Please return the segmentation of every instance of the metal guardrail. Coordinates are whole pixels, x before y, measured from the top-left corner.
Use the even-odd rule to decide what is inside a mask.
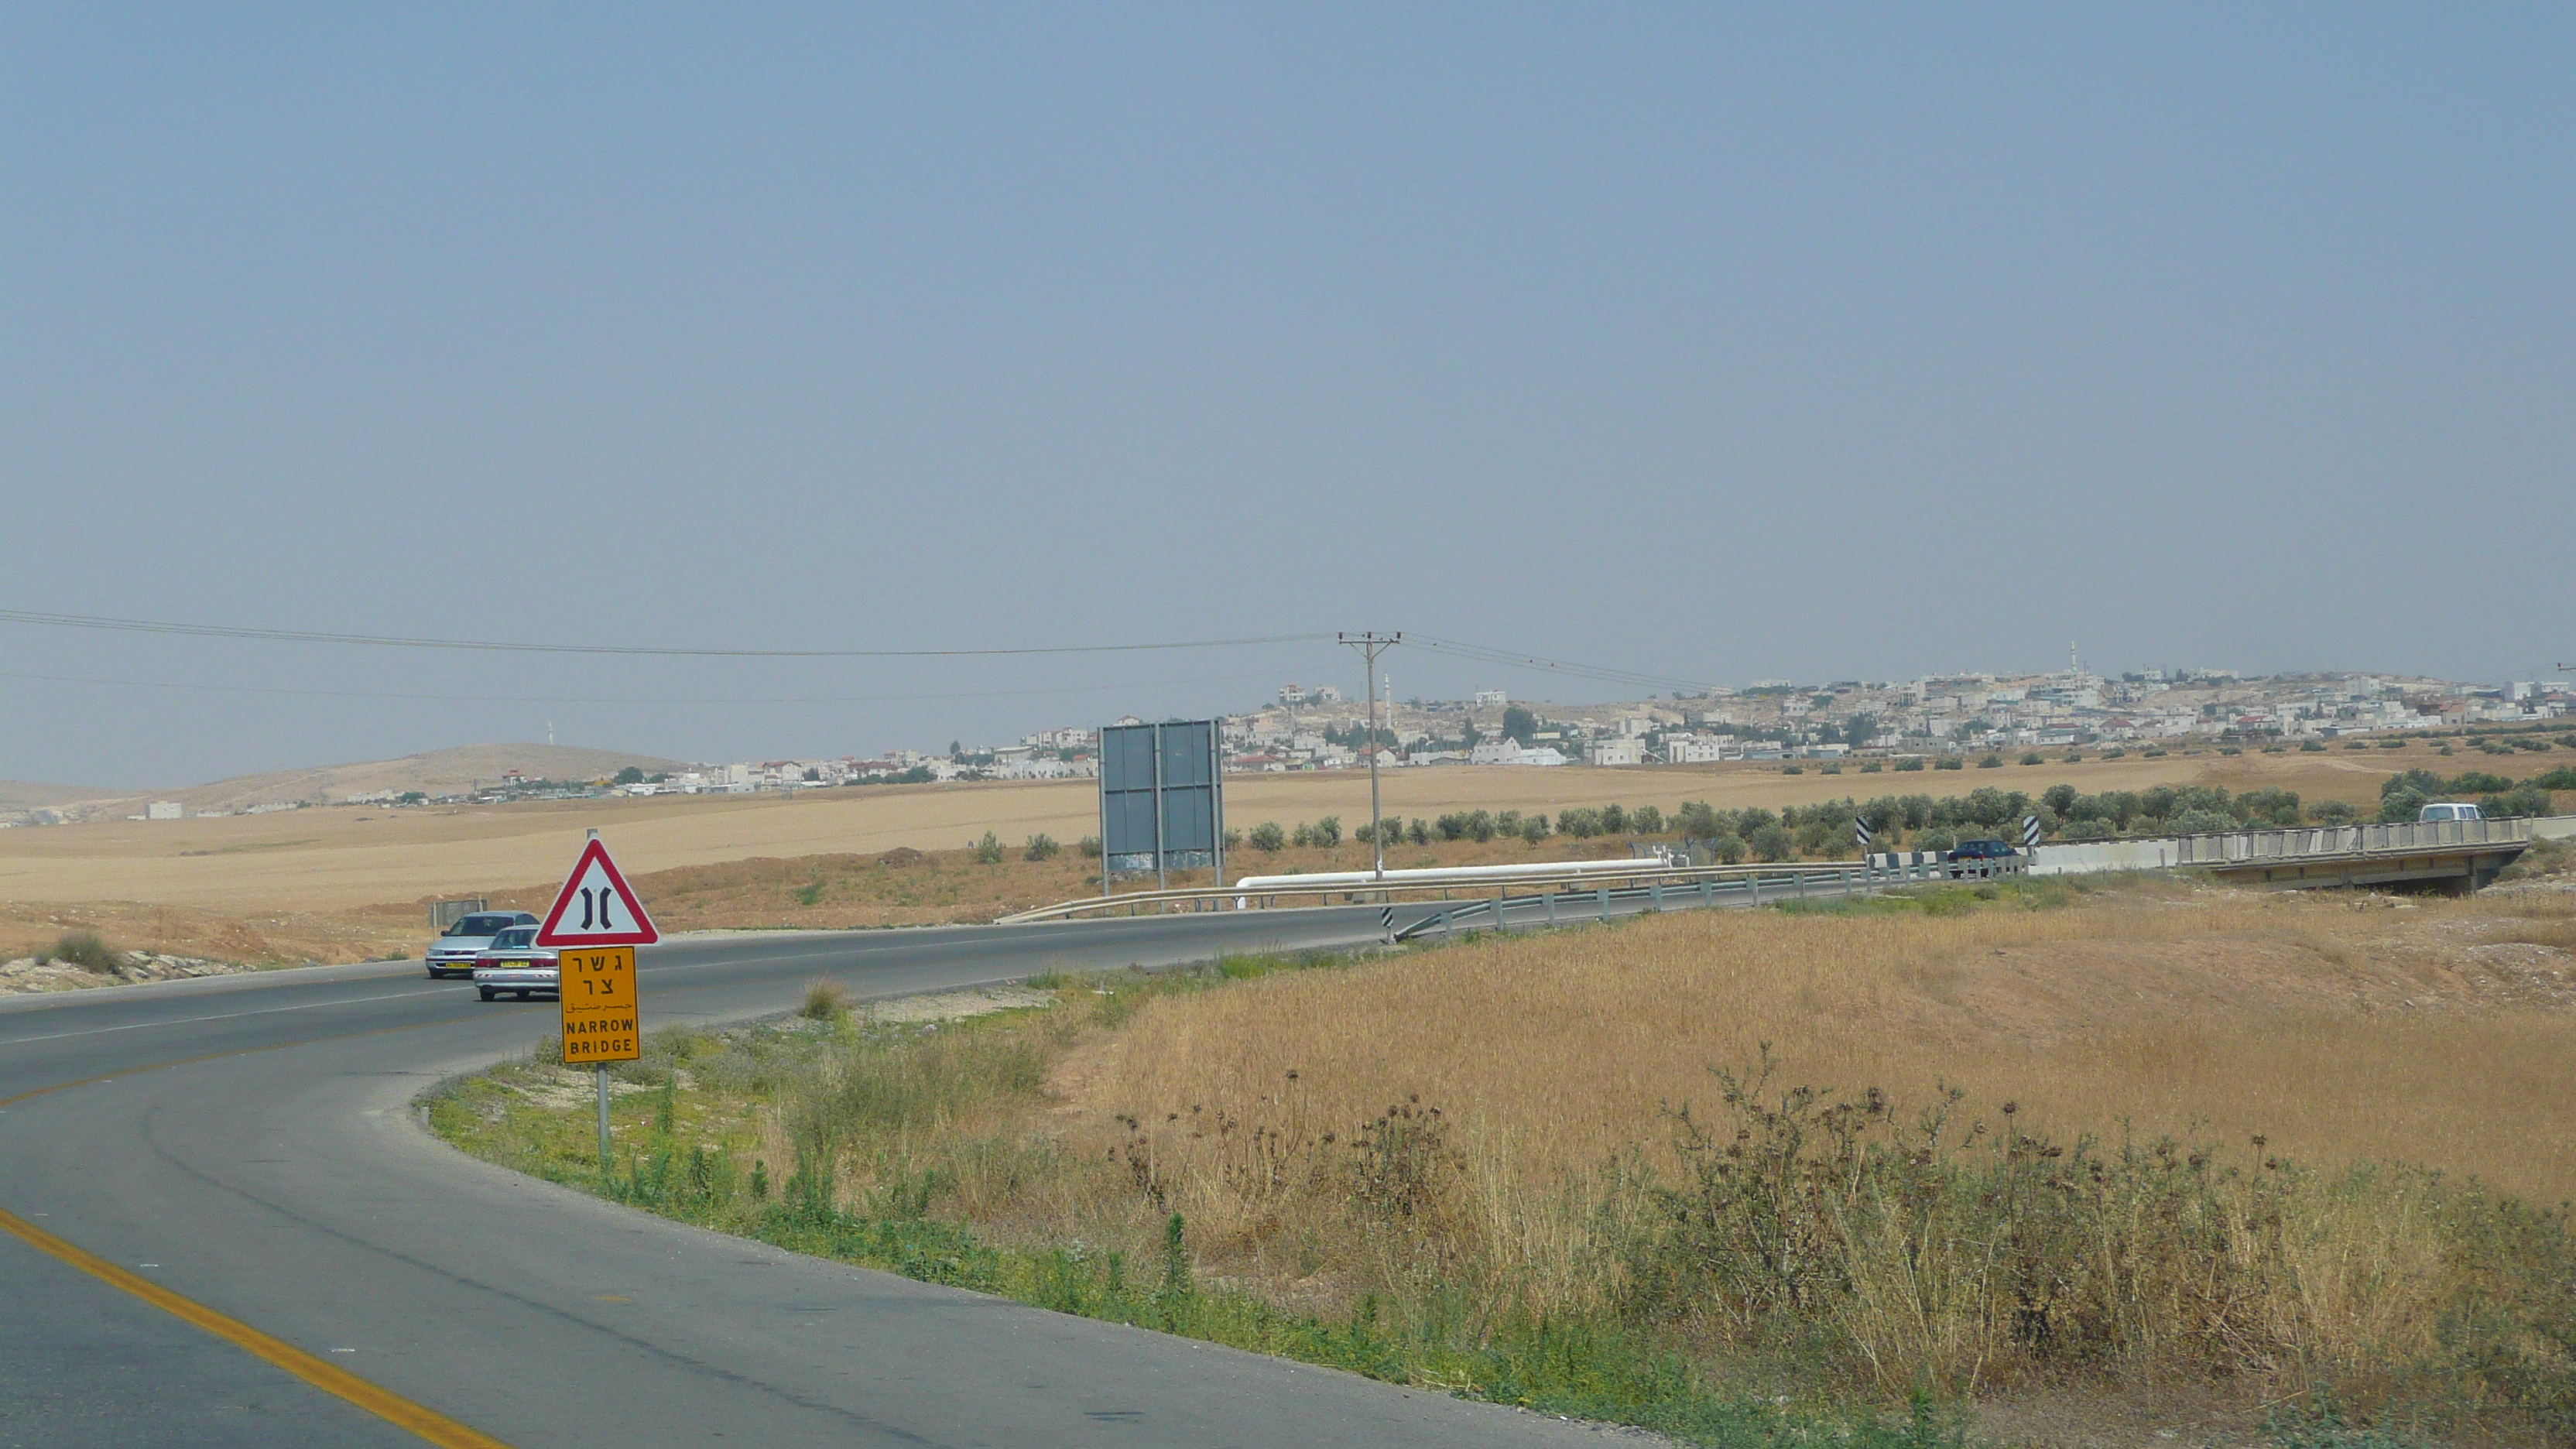
[[[1468,893],[1476,904],[1569,897],[1689,891],[1707,882],[1711,891],[1747,889],[1756,901],[1805,895],[1820,884],[1834,887],[1833,893],[1968,878],[1983,878],[2022,873],[2028,866],[2027,856],[2008,860],[1884,866],[1853,862],[1796,863],[1786,862],[1695,867],[1643,861],[1634,872],[1510,878],[1461,877],[1452,882],[1418,879],[1386,886],[1338,884],[1303,890],[1266,885],[1257,893],[1216,886],[1133,892],[1060,903],[1002,917],[998,924],[1020,924],[1120,913],[1275,908],[1280,900],[1313,897],[1319,906],[1339,896],[1346,904],[1446,901]]]
[[[1436,932],[1446,937],[1463,930],[1512,929],[1511,909],[1539,912],[1541,919],[1523,924],[1546,927],[1593,919],[1606,924],[1614,918],[1616,905],[1629,905],[1656,912],[1740,903],[1753,906],[1769,902],[1862,894],[1904,882],[1896,868],[1849,864],[1834,869],[1782,865],[1741,868],[1731,877],[1701,872],[1696,880],[1656,880],[1643,885],[1594,883],[1586,889],[1517,896],[1502,895],[1449,905],[1400,927],[1390,927],[1389,940],[1404,943]],[[1915,881],[1955,879],[1947,867],[1916,867]],[[1976,862],[1973,866],[1988,876],[2013,872],[2004,863]]]
[[[2530,818],[2282,828],[2278,830],[2227,832],[2174,837],[2174,865],[2218,865],[2311,858],[2383,854],[2486,845],[2528,844],[2534,837]]]

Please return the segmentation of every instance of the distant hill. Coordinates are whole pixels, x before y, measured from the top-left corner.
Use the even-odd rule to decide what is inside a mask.
[[[429,794],[457,793],[498,783],[506,772],[516,770],[527,776],[559,780],[587,780],[608,777],[629,765],[651,773],[684,769],[683,762],[624,752],[533,743],[494,743],[455,747],[389,760],[343,764],[234,777],[157,796],[180,801],[190,812],[239,810],[258,804],[304,801],[336,802],[354,795],[418,790]]]
[[[60,808],[97,805],[144,797],[151,792],[123,791],[101,788],[64,786],[18,781],[0,780],[0,816],[42,808]]]

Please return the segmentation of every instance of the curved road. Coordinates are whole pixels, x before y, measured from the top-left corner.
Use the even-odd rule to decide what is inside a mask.
[[[0,1252],[0,1445],[515,1445],[527,1449],[692,1444],[1253,1446],[1599,1444],[1602,1432],[782,1253],[613,1206],[463,1158],[418,1127],[411,1099],[435,1082],[523,1050],[553,1029],[554,1004],[480,1003],[468,984],[426,981],[417,962],[204,979],[0,1001]],[[647,1026],[734,1021],[788,1010],[818,975],[867,998],[1010,980],[1044,969],[1177,964],[1235,950],[1346,947],[1378,938],[1375,908],[1168,916],[1044,926],[697,938],[646,950],[639,963]]]

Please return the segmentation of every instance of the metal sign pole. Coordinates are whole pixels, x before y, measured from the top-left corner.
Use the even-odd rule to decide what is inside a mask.
[[[597,1106],[597,1131],[600,1168],[604,1176],[610,1170],[612,1151],[610,1124],[610,1098],[608,1068],[604,1062],[595,1067]]]
[[[1221,889],[1225,884],[1225,831],[1222,807],[1222,779],[1224,764],[1222,735],[1223,717],[1215,717],[1209,721],[1211,799],[1210,804],[1212,861],[1213,869],[1212,884]]]
[[[1157,890],[1168,889],[1165,840],[1163,758],[1163,725],[1157,724],[1152,728],[1153,766],[1153,785],[1154,841]]]

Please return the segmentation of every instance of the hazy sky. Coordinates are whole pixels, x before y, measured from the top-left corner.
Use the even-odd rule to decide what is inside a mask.
[[[2576,656],[2566,559],[2576,439],[2576,8],[1260,7],[891,9],[165,8],[19,4],[0,11],[0,607],[359,632],[559,641],[864,648],[1078,644],[1397,628],[1718,682],[2051,667],[2073,639],[2102,667],[2386,668],[2498,680]],[[0,673],[392,694],[849,701],[783,704],[448,703],[0,680],[0,776],[133,785],[542,734],[698,759],[870,751],[1117,716],[1246,706],[1287,678],[1359,687],[1358,663],[1329,644],[944,664],[569,660],[88,634],[0,623]],[[1397,652],[1398,693],[1611,694]]]

